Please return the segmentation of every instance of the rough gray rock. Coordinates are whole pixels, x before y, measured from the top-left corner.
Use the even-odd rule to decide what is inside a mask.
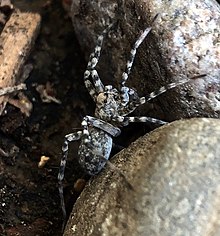
[[[207,77],[191,81],[191,83],[167,94],[162,96],[157,104],[160,108],[160,113],[164,113],[165,119],[172,120],[187,117],[201,116],[214,117],[219,117],[220,111],[220,96],[219,92],[220,88],[220,62],[219,58],[220,44],[220,8],[218,3],[214,0],[199,0],[193,1],[187,0],[183,2],[179,0],[163,1],[152,0],[148,1],[142,0],[132,1],[134,0],[96,0],[92,1],[84,0],[72,0],[72,5],[70,13],[73,22],[74,28],[82,48],[86,55],[87,61],[90,52],[93,50],[96,38],[109,23],[114,20],[118,20],[119,23],[109,32],[108,38],[104,41],[103,54],[98,67],[101,77],[106,84],[115,84],[119,83],[131,47],[141,30],[145,29],[150,23],[153,17],[159,12],[160,17],[154,26],[153,32],[138,50],[137,59],[130,78],[128,84],[136,89],[142,95],[153,91],[163,85],[179,80],[183,77],[191,77],[197,74],[208,73]]]
[[[162,127],[140,138],[112,159],[112,163],[123,172],[127,180],[133,186],[134,190],[129,189],[125,180],[117,172],[113,172],[108,168],[90,181],[80,196],[75,205],[65,231],[64,236],[77,235],[83,236],[96,235],[103,235],[108,236],[113,235],[148,236],[184,236],[188,235],[199,236],[215,236],[220,235],[220,148],[220,121],[216,119],[199,118],[189,120],[177,121]]]

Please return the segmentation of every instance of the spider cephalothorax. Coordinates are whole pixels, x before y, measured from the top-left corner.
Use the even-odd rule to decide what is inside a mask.
[[[105,87],[104,91],[98,94],[97,99],[95,112],[95,116],[101,119],[110,123],[111,123],[112,119],[112,118],[114,115],[118,115],[118,110],[120,109],[121,105],[120,101],[121,101],[120,95],[117,89],[116,89],[109,85],[110,86],[105,86]]]
[[[118,123],[117,117],[124,116],[132,112],[136,107],[131,105],[133,104],[131,103],[138,103],[139,105],[140,99],[138,95],[133,89],[126,87],[122,87],[122,90],[120,91],[110,85],[106,86],[103,92],[99,93],[96,99],[96,103],[95,116],[112,124]],[[116,119],[113,118],[116,117]]]

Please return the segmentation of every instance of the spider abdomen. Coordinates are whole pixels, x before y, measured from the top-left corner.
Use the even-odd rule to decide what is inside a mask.
[[[79,158],[79,163],[85,172],[90,175],[95,175],[99,173],[102,170],[106,163],[109,158],[111,152],[112,146],[112,138],[109,134],[104,131],[94,127],[89,130],[90,131],[91,139],[89,143],[85,143],[83,139],[81,141],[78,152]]]

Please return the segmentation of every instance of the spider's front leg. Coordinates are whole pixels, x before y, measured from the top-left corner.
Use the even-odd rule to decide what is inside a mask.
[[[202,74],[200,75],[194,76],[190,78],[185,78],[180,81],[174,82],[161,87],[158,90],[154,91],[147,95],[139,98],[139,97],[130,100],[123,109],[121,113],[122,114],[128,114],[135,110],[136,108],[145,103],[148,102],[162,94],[172,89],[187,83],[195,79],[201,78],[206,76],[206,74]]]
[[[75,141],[80,139],[82,136],[82,131],[79,131],[75,133],[71,133],[65,136],[64,141],[62,148],[62,156],[59,170],[58,177],[58,182],[59,188],[58,186],[60,199],[61,203],[61,206],[63,214],[63,228],[64,228],[66,221],[66,213],[64,197],[63,192],[63,184],[62,182],[64,178],[66,163],[68,154],[68,150],[69,142]]]
[[[131,71],[136,54],[138,48],[150,32],[152,28],[152,26],[146,28],[142,34],[139,37],[134,44],[130,52],[130,56],[126,64],[126,66],[125,70],[122,75],[121,88],[121,98],[123,105],[126,105],[129,101],[129,95],[133,93],[133,90],[125,86],[125,84],[128,78]],[[156,20],[159,14],[157,14],[154,18],[151,24],[152,25]]]
[[[142,97],[138,97],[138,96],[134,99],[130,96],[131,98],[123,108],[121,112],[121,114],[127,115],[128,114],[132,112],[138,107],[143,104],[150,101],[155,98],[171,89],[179,86],[189,82],[191,80],[189,79],[183,79],[183,80],[176,82],[171,83],[161,87],[158,90],[154,91],[147,95]]]
[[[84,74],[84,82],[86,87],[94,101],[96,101],[97,94],[98,94],[104,91],[104,86],[100,78],[96,69],[95,68],[99,60],[104,37],[108,31],[109,31],[113,24],[110,24],[102,33],[102,34],[98,36],[97,42],[93,53],[91,53],[88,64],[86,70]],[[92,83],[89,79],[90,75],[92,79]]]

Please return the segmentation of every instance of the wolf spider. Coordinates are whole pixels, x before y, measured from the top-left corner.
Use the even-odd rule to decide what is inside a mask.
[[[180,85],[184,84],[190,81],[190,79],[184,79],[180,81],[168,84],[153,92],[140,98],[135,90],[126,86],[125,84],[129,76],[135,57],[137,49],[152,29],[152,27],[146,28],[136,41],[130,52],[130,57],[126,64],[126,68],[122,75],[122,79],[120,89],[116,89],[111,85],[104,86],[100,78],[96,69],[96,66],[99,60],[103,39],[112,26],[111,25],[105,29],[102,34],[98,36],[97,43],[94,50],[91,54],[89,60],[84,76],[84,82],[88,91],[96,105],[94,117],[90,116],[85,116],[81,122],[82,130],[77,132],[66,134],[62,148],[63,155],[61,161],[58,177],[59,185],[59,193],[61,200],[61,204],[64,220],[66,217],[65,203],[64,202],[62,181],[63,181],[65,168],[68,154],[68,147],[70,142],[78,140],[81,141],[78,149],[79,163],[86,173],[92,176],[98,174],[108,162],[113,143],[112,138],[120,135],[121,131],[119,127],[127,126],[130,122],[149,122],[163,125],[168,122],[146,116],[140,117],[128,117],[127,115],[134,111],[138,107],[165,92]],[[196,76],[192,78],[202,77],[200,76]],[[154,22],[157,16],[156,16],[153,21]]]

